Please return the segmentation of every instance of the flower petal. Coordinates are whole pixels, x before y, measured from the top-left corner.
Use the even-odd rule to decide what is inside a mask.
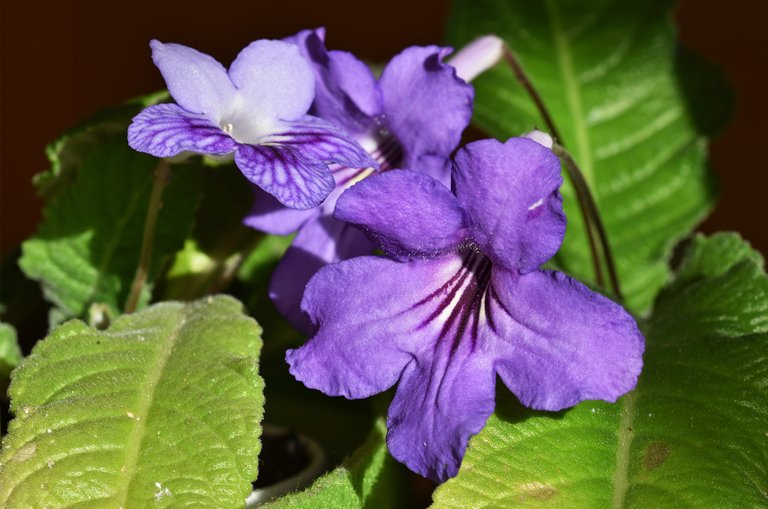
[[[359,257],[323,268],[312,279],[306,289],[302,307],[318,327],[316,336],[300,349],[289,352],[287,358],[293,375],[308,386],[332,395],[343,395],[349,398],[362,398],[389,389],[401,376],[401,384],[389,412],[388,444],[393,455],[414,470],[436,480],[443,480],[456,472],[469,437],[480,429],[493,408],[495,375],[494,368],[495,350],[481,336],[484,297],[491,275],[491,261],[482,255],[473,252],[463,255],[453,254],[438,258],[401,263],[378,257]]]
[[[379,81],[388,128],[402,145],[406,156],[401,168],[420,170],[420,158],[427,156],[439,156],[447,159],[459,143],[462,131],[469,123],[472,114],[473,88],[456,76],[455,68],[442,62],[442,58],[450,52],[449,48],[430,46],[408,48],[393,58],[384,70]]]
[[[290,121],[298,119],[309,110],[314,96],[314,76],[308,62],[301,54],[297,46],[284,41],[270,40],[259,40],[253,42],[241,51],[231,65],[229,71],[229,76],[237,89],[238,95],[243,101],[242,107],[250,114],[262,118]]]
[[[303,225],[293,242],[275,269],[270,284],[270,296],[278,310],[296,329],[309,335],[313,331],[310,319],[301,309],[301,302],[306,285],[319,269],[326,265],[358,256],[373,254],[373,247],[362,232],[328,215],[311,218]]]
[[[412,335],[429,311],[420,308],[408,313],[410,306],[429,295],[431,286],[444,278],[445,265],[435,261],[426,261],[419,263],[399,263],[381,257],[363,256],[324,267],[311,279],[305,290],[302,307],[317,328],[316,335],[299,349],[289,350],[286,356],[292,375],[307,386],[335,396],[343,396],[350,399],[364,398],[386,390],[395,384],[403,369],[412,358],[410,351],[414,351],[419,340]]]
[[[316,85],[314,107],[315,114],[341,127],[352,135],[362,135],[370,133],[375,125],[374,117],[381,114],[382,110],[381,98],[375,78],[368,66],[349,53],[340,51],[327,51],[324,42],[324,29],[302,31],[289,39],[300,47],[302,54],[311,62],[316,78]]]
[[[433,355],[419,356],[410,363],[403,374],[396,393],[388,412],[388,427],[387,442],[390,453],[399,461],[405,464],[412,470],[436,482],[441,482],[456,475],[465,452],[469,438],[481,430],[495,407],[495,375],[492,363],[484,356],[473,352],[466,347],[470,342],[465,342],[455,352],[446,346],[438,348]]]
[[[205,116],[188,112],[178,105],[174,104],[158,104],[146,108],[134,118],[128,129],[128,143],[135,150],[151,154],[157,157],[170,157],[178,154],[183,151],[188,151],[213,155],[222,155],[232,152],[238,144],[209,121]]]
[[[327,166],[323,163],[303,156],[300,151],[289,147],[252,145],[238,145],[235,155],[235,163],[247,179],[275,197],[278,201],[291,208],[306,209],[318,206],[335,187],[335,182]]]
[[[534,271],[524,275],[498,270],[494,267],[488,307],[487,342],[496,346],[497,352],[496,370],[507,386],[528,408],[556,411],[589,399],[600,399],[612,402],[635,386],[641,369],[644,340],[634,319],[619,305],[564,274],[553,271]]]
[[[328,163],[335,163],[353,168],[364,168],[371,167],[378,168],[378,164],[370,156],[357,142],[346,133],[327,121],[311,116],[306,115],[297,120],[285,124],[285,127],[263,139],[263,143],[295,147],[300,150],[305,157],[314,159]]]
[[[491,139],[470,143],[458,151],[455,157],[453,174],[456,196],[473,223],[472,235],[494,262],[509,269],[525,272],[535,269],[548,260],[557,252],[565,234],[566,220],[562,207],[562,199],[558,190],[562,182],[559,160],[552,152],[535,141],[525,138],[512,138],[503,144]]]
[[[253,207],[243,221],[246,226],[271,234],[280,235],[287,235],[297,231],[305,222],[320,214],[316,208],[301,210],[289,208],[283,205],[271,195],[254,185],[253,187],[254,199]]]
[[[375,244],[388,254],[401,258],[430,256],[456,249],[469,236],[465,216],[456,199],[451,192],[436,180],[422,174],[406,170],[395,170],[367,178],[346,190],[338,199],[334,215],[337,219],[348,222],[362,229]]]
[[[224,67],[213,57],[183,45],[171,43],[165,44],[153,39],[150,43],[153,61],[162,73],[170,93],[174,100],[184,109],[191,112],[205,115],[208,119],[218,125],[221,116],[231,105],[235,99],[236,89],[230,80]]]

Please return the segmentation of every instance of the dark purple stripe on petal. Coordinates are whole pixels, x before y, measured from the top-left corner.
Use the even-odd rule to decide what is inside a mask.
[[[176,104],[160,104],[151,106],[145,109],[134,118],[128,130],[128,143],[135,150],[151,154],[157,157],[170,157],[186,151],[212,155],[222,155],[232,152],[238,144],[232,138],[222,132],[220,128],[212,123],[204,116],[186,111]]]
[[[423,329],[450,310],[449,314],[445,318],[434,346],[435,350],[441,344],[447,341],[451,342],[449,353],[451,358],[458,348],[462,339],[468,332],[472,343],[471,350],[475,348],[478,339],[480,327],[480,319],[483,308],[483,304],[488,292],[492,265],[489,259],[481,254],[473,251],[465,255],[460,269],[444,284],[425,298],[411,306],[410,311],[422,306],[433,306],[433,310],[419,325],[418,329]]]
[[[388,131],[383,131],[373,138],[375,145],[374,149],[369,149],[372,158],[378,162],[380,166],[380,171],[385,171],[397,168],[402,168],[404,153],[402,145],[393,134]],[[411,168],[414,170],[419,170],[419,168]]]

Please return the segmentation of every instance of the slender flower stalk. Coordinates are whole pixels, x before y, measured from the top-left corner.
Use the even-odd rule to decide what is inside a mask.
[[[553,148],[555,152],[563,161],[570,180],[574,187],[585,227],[597,284],[601,287],[605,287],[601,261],[601,253],[608,271],[611,289],[620,302],[623,298],[608,238],[594,199],[584,176],[577,164],[564,147],[564,142],[543,100],[526,73],[520,61],[509,47],[505,45],[503,51],[503,56],[518,81],[532,99],[547,127],[557,142]]]
[[[161,160],[155,170],[144,228],[138,265],[124,309],[124,313],[133,313],[136,309],[142,292],[147,280],[152,258],[153,245],[155,236],[157,220],[162,204],[162,195],[170,174],[170,166],[166,160]]]

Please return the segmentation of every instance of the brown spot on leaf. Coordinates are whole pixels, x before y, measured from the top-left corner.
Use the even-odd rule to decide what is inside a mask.
[[[36,443],[29,443],[18,450],[16,454],[13,458],[14,461],[21,462],[25,461],[31,458],[35,454],[36,450]]]
[[[651,442],[646,448],[643,459],[643,466],[648,471],[653,470],[661,466],[666,460],[670,453],[670,447],[666,444],[662,442]]]
[[[554,487],[539,482],[523,483],[519,487],[522,499],[533,498],[540,500],[547,500],[553,497],[557,492]]]

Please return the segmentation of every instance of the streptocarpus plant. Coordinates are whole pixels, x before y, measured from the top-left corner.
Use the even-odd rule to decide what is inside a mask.
[[[323,29],[247,45],[228,70],[205,54],[178,44],[152,42],[153,57],[176,103],[157,104],[158,95],[68,132],[51,153],[53,166],[68,168],[40,180],[53,192],[39,233],[25,244],[20,265],[53,304],[49,317],[54,328],[11,373],[12,420],[0,454],[0,505],[11,507],[120,507],[241,507],[257,471],[261,416],[316,436],[337,465],[307,490],[268,502],[270,507],[403,507],[409,484],[399,464],[441,483],[434,496],[435,507],[554,505],[558,507],[759,507],[766,491],[765,399],[768,284],[760,257],[734,234],[688,240],[671,266],[666,256],[708,201],[700,137],[685,119],[671,64],[673,44],[661,3],[628,4],[608,1],[590,7],[554,0],[527,7],[490,2],[457,2],[450,32],[462,44],[483,33],[497,32],[452,58],[443,46],[410,47],[393,58],[378,79],[352,54],[326,49]],[[459,144],[474,101],[478,122],[500,138]],[[299,340],[262,300],[270,286],[278,305],[310,338]],[[2,366],[17,365],[12,329],[4,325]],[[310,391],[290,376],[326,393],[360,399],[398,385],[371,405]],[[289,240],[243,228],[242,223],[279,236],[299,229],[283,263],[274,269]],[[687,193],[668,203],[665,189],[682,184]],[[161,302],[169,288],[193,302]],[[263,352],[257,327],[249,313],[265,326]],[[647,89],[645,108],[631,101]],[[233,297],[259,304],[246,311]],[[232,296],[209,296],[211,287]],[[303,316],[295,307],[303,292]],[[639,202],[644,214],[631,220]]]

